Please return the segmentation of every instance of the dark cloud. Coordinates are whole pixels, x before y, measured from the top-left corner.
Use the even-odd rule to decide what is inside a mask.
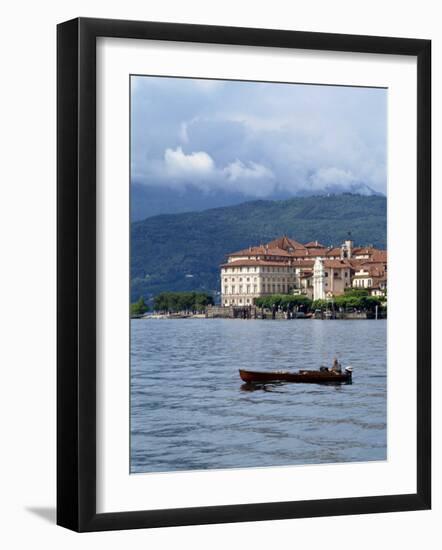
[[[384,193],[386,188],[386,142],[387,90],[375,89],[286,84],[255,83],[148,77],[132,77],[132,176],[137,182],[180,188],[195,186],[205,191],[225,189],[257,197],[271,197],[276,193],[318,192],[329,189],[352,190],[359,185]]]

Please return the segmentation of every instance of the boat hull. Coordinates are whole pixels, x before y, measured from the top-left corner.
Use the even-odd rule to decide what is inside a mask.
[[[305,383],[349,383],[352,379],[352,375],[351,371],[345,371],[341,374],[324,371],[301,371],[297,373],[285,372],[268,372],[252,371],[240,369],[239,373],[242,380],[247,383],[263,383],[282,382]]]

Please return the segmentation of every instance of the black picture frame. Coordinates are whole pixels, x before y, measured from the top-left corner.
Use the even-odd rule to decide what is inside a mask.
[[[431,40],[331,34],[277,30],[82,18],[58,24],[57,33],[57,120],[58,239],[57,244],[57,329],[57,524],[78,532],[293,518],[419,510],[429,509],[431,505],[431,326],[431,269]],[[286,48],[415,56],[417,60],[417,315],[417,453],[417,493],[367,497],[217,506],[108,513],[96,513],[96,305],[96,126],[96,37],[108,37]]]

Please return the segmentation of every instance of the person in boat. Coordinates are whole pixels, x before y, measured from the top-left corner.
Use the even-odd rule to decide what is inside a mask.
[[[337,374],[341,374],[342,372],[342,370],[341,365],[336,357],[335,357],[333,361],[333,365],[330,371]]]

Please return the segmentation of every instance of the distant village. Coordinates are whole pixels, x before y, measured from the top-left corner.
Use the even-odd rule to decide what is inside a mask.
[[[238,306],[254,306],[259,298],[277,294],[288,294],[304,296],[314,301],[330,299],[344,294],[352,289],[365,289],[370,296],[385,299],[387,292],[387,251],[370,246],[356,247],[350,237],[338,247],[327,247],[316,240],[303,244],[285,235],[268,243],[255,246],[229,254],[226,263],[221,265],[221,307]]]

